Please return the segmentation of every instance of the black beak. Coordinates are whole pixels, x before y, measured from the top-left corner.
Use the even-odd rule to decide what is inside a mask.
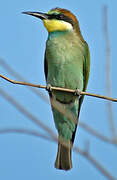
[[[21,12],[24,14],[31,15],[41,19],[41,20],[45,19],[49,19],[48,14],[39,12]]]

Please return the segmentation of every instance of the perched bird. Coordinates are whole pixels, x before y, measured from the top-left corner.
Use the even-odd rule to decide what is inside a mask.
[[[45,58],[44,66],[45,72],[46,81],[48,85],[65,88],[72,89],[78,89],[81,91],[85,91],[87,86],[89,76],[90,66],[90,57],[89,50],[88,46],[81,33],[78,21],[74,15],[68,10],[60,8],[54,8],[47,13],[35,12],[23,12],[26,14],[34,16],[42,20],[44,25],[48,32],[48,38],[46,43]],[[57,128],[59,136],[58,137],[58,150],[57,157],[55,162],[55,166],[57,169],[68,170],[72,168],[71,151],[75,136],[81,105],[83,100],[83,96],[75,96],[74,94],[58,91],[52,90],[51,92],[51,87],[49,93],[56,129]],[[54,104],[61,109],[55,108]],[[69,117],[72,115],[73,119]]]

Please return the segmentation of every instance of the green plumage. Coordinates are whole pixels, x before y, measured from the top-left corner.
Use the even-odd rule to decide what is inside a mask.
[[[89,76],[90,64],[90,58],[88,46],[84,40],[82,36],[80,31],[79,24],[75,16],[68,10],[60,8],[56,8],[51,10],[47,13],[35,12],[23,12],[26,14],[34,16],[41,19],[49,33],[48,39],[46,44],[45,59],[45,73],[47,84],[53,86],[71,89],[78,89],[81,91],[85,91],[87,86]],[[53,91],[49,92],[55,125],[58,131],[59,136],[58,141],[58,151],[55,166],[57,169],[68,170],[72,168],[71,154],[72,146],[74,141],[81,105],[83,100],[83,96],[78,97],[70,93],[63,92],[59,91]]]
[[[47,84],[51,84],[51,86],[61,87],[65,88],[74,89],[79,89],[82,91],[86,89],[88,79],[89,69],[89,54],[88,47],[85,41],[82,41],[75,31],[55,31],[57,32],[53,32],[49,33],[49,35],[46,46],[45,61],[45,68]],[[77,124],[73,121],[69,120],[68,117],[67,117],[53,107],[52,107],[55,124],[59,134],[59,140],[61,136],[61,138],[71,146],[67,147],[66,147],[59,143],[58,153],[55,165],[56,167],[57,168],[66,170],[71,168],[72,167],[71,160],[71,148],[74,140]],[[69,112],[73,113],[74,117],[77,122],[79,114],[81,104],[83,99],[83,95],[80,99],[70,93],[68,93],[57,91],[52,91],[51,95],[50,96],[50,100],[53,98],[58,101],[61,105],[62,110],[65,107]],[[65,161],[66,158],[68,158],[68,161]],[[64,163],[60,161],[62,161],[63,158]],[[61,154],[65,151],[65,153]]]

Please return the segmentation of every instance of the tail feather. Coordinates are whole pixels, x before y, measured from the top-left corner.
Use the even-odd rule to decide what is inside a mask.
[[[57,157],[55,163],[55,168],[63,170],[68,170],[72,168],[71,152],[71,147],[72,149],[70,140],[66,142],[68,143],[66,144],[59,142],[58,145],[58,150]]]

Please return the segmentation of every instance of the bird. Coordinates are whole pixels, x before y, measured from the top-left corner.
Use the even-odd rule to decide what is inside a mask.
[[[53,115],[55,126],[58,132],[58,150],[56,159],[55,164],[55,168],[66,171],[72,169],[72,150],[76,131],[79,119],[79,117],[82,101],[83,103],[84,96],[79,94],[79,91],[86,91],[87,86],[89,77],[90,67],[90,55],[89,48],[87,43],[82,36],[78,21],[75,15],[71,11],[61,8],[57,7],[50,10],[46,13],[38,12],[30,12],[32,11],[23,12],[24,14],[31,15],[40,19],[41,19],[44,25],[48,32],[48,38],[46,42],[44,65],[45,77],[49,94]],[[62,91],[52,90],[51,86],[64,88],[71,89],[75,90],[75,94],[67,92]]]

